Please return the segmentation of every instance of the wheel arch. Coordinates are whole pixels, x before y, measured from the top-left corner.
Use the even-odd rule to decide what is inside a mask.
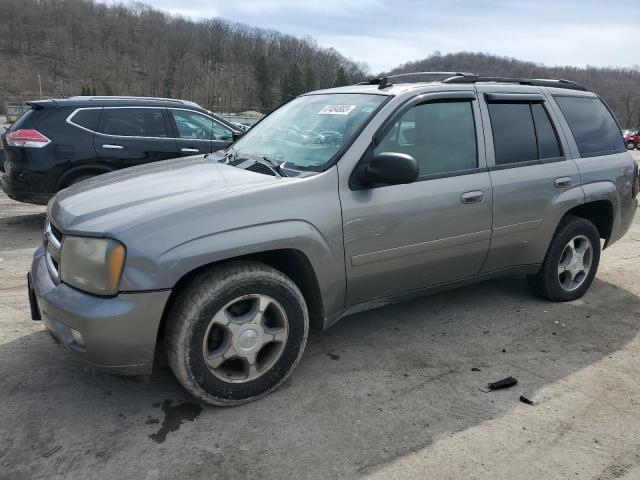
[[[60,177],[56,185],[56,191],[67,187],[78,177],[86,175],[98,175],[114,171],[114,169],[106,166],[89,164],[91,165],[81,165],[71,168],[63,173]]]
[[[611,201],[607,200],[594,200],[574,207],[567,211],[564,216],[574,216],[584,218],[590,221],[596,226],[601,238],[605,240],[605,249],[610,239],[613,230],[614,212],[614,207]]]
[[[316,273],[309,259],[305,253],[299,250],[291,248],[284,249],[270,250],[232,257],[202,265],[184,274],[176,283],[166,303],[158,330],[158,339],[162,338],[167,318],[172,307],[177,298],[184,290],[192,279],[202,272],[215,266],[219,266],[234,261],[241,260],[258,262],[270,266],[286,275],[297,285],[305,299],[309,314],[310,326],[321,331],[324,327],[324,311],[320,287]]]

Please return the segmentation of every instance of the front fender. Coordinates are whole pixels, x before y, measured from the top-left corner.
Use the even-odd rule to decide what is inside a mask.
[[[147,261],[140,264],[136,262],[128,263],[122,280],[139,290],[171,289],[183,276],[196,269],[213,263],[257,253],[285,249],[298,250],[306,256],[314,270],[320,288],[324,311],[331,312],[343,307],[346,284],[343,253],[331,248],[331,243],[314,225],[302,220],[286,220],[254,225],[217,232],[176,245],[162,253],[152,267]],[[127,285],[123,284],[121,289],[126,290]]]

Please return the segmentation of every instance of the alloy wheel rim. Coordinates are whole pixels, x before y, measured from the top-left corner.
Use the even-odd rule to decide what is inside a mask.
[[[267,372],[282,355],[288,337],[289,329],[288,319],[283,307],[271,296],[260,294],[251,294],[239,297],[229,302],[212,317],[203,338],[202,351],[205,363],[212,374],[223,381],[231,383],[244,383],[257,379]]]
[[[590,240],[585,235],[579,235],[574,237],[566,244],[560,257],[558,268],[558,277],[561,287],[566,291],[573,291],[579,288],[584,282],[588,276],[592,266],[593,256],[593,248]]]

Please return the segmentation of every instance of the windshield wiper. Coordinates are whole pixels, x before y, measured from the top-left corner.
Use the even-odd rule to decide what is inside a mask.
[[[228,164],[233,161],[233,166],[240,168],[240,165],[246,162],[251,162],[248,166],[255,164],[261,164],[265,166],[275,173],[279,177],[288,177],[283,167],[285,162],[279,163],[266,156],[252,156],[254,155],[246,156],[240,155],[233,149],[229,149],[223,156],[219,156],[214,160],[219,163],[223,162]],[[214,154],[208,154],[214,156],[217,152],[212,153]],[[240,162],[236,164],[236,160]]]
[[[233,149],[230,149],[221,156],[219,155],[223,152],[219,151],[218,151],[205,155],[205,158],[212,158],[217,162],[227,162],[236,158],[236,154],[234,153]]]
[[[282,177],[286,177],[288,176],[285,171],[283,167],[286,162],[279,163],[272,159],[267,156],[262,155],[262,160],[273,170],[280,176]]]

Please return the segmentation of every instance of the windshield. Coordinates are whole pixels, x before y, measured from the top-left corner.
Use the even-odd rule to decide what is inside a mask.
[[[279,162],[286,162],[285,167],[314,170],[322,170],[328,167],[340,149],[371,116],[387,97],[379,95],[361,94],[320,94],[299,97],[284,105],[271,114],[249,131],[233,145],[233,153],[239,157],[255,156]]]

